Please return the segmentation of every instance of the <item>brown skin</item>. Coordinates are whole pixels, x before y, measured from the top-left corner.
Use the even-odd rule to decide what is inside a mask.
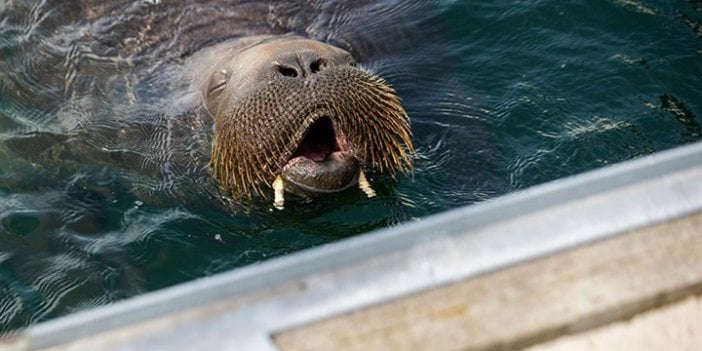
[[[392,88],[380,78],[356,66],[354,58],[346,51],[315,40],[291,36],[253,36],[216,45],[191,57],[186,66],[203,97],[207,111],[213,116],[215,123],[211,165],[215,176],[225,191],[235,198],[255,194],[265,194],[278,174],[284,178],[286,191],[305,196],[341,191],[355,184],[361,167],[370,166],[392,173],[411,169],[411,158],[406,151],[412,151],[408,118]]]

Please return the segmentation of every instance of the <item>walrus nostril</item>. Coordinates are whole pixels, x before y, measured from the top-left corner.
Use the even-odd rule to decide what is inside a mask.
[[[276,67],[279,73],[287,77],[296,77],[299,75],[298,74],[297,70],[291,67],[279,65]]]
[[[326,66],[326,62],[322,59],[321,58],[314,61],[310,64],[310,70],[312,73],[316,73],[318,72]]]

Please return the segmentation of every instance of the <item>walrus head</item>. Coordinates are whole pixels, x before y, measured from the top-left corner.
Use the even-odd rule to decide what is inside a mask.
[[[359,67],[347,51],[313,40],[297,37],[264,36],[246,39],[236,45],[215,51],[206,62],[213,63],[206,68],[207,74],[198,77],[208,110],[214,118],[215,128],[211,152],[211,166],[214,176],[226,192],[235,198],[264,194],[274,186],[282,198],[282,182],[286,191],[305,196],[341,191],[359,182],[364,182],[363,167],[372,167],[391,174],[410,170],[413,164],[409,153],[413,152],[408,117],[393,88],[381,78]]]

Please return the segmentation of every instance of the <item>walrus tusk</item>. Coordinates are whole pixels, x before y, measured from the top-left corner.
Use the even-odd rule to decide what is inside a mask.
[[[274,181],[272,185],[274,192],[274,200],[273,205],[276,209],[280,210],[284,210],[284,182],[280,174]]]
[[[371,198],[376,196],[376,192],[372,189],[363,171],[364,170],[360,170],[358,178],[358,184],[360,189],[366,194],[368,198]]]

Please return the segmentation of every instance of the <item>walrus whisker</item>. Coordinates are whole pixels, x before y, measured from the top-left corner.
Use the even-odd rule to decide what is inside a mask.
[[[212,151],[212,167],[223,188],[233,197],[238,197],[265,194],[263,188],[272,188],[291,157],[305,137],[311,125],[324,116],[330,119],[335,135],[329,138],[343,138],[338,142],[345,145],[343,150],[332,150],[328,152],[346,152],[358,160],[359,166],[377,167],[380,172],[388,172],[392,175],[411,170],[413,149],[408,117],[401,105],[394,89],[386,84],[384,80],[368,72],[351,67],[329,67],[319,73],[314,81],[285,80],[277,84],[271,83],[239,101],[231,110],[215,120],[215,136]],[[252,113],[256,114],[257,118],[246,117]],[[257,136],[251,141],[246,135]],[[275,101],[285,101],[287,105],[281,104]]]

